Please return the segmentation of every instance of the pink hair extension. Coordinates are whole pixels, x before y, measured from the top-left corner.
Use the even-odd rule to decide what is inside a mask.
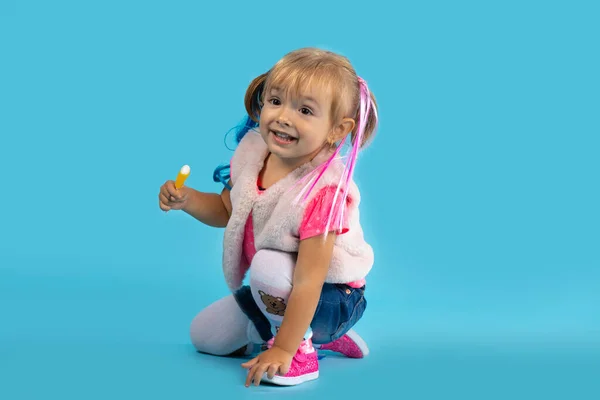
[[[362,78],[358,77],[360,92],[360,100],[359,117],[356,137],[351,150],[348,161],[345,165],[344,172],[337,187],[326,227],[326,235],[328,231],[336,210],[335,209],[337,198],[345,176],[345,181],[343,187],[343,199],[337,220],[335,222],[338,226],[338,230],[342,230],[343,218],[346,206],[346,201],[348,193],[348,187],[353,175],[356,162],[360,146],[363,140],[364,133],[366,126],[368,114],[372,108],[370,92],[366,83]]]
[[[346,139],[347,138],[344,138],[336,149],[335,151],[329,159],[323,164],[316,169],[320,171],[318,176],[317,177],[313,182],[306,194],[303,200],[307,200],[306,199],[316,184],[317,182],[324,173],[325,171],[337,156],[339,154],[340,150]]]
[[[316,168],[307,174],[295,183],[288,191],[292,191],[295,187],[308,179],[308,183],[307,183],[296,197],[293,204],[296,204],[301,201],[302,196],[307,192],[304,200],[308,197],[308,192],[309,186],[312,190],[318,179],[333,160],[337,159],[341,159],[344,157],[336,157],[335,153],[328,161],[320,165]]]
[[[375,118],[377,123],[378,116],[375,108],[372,103],[370,93],[367,84],[362,78],[358,77],[360,92],[360,99],[359,114],[356,137],[348,156],[348,160],[345,164],[344,169],[337,187],[327,223],[325,235],[327,235],[332,222],[338,226],[338,230],[342,230],[343,217],[346,206],[346,201],[348,194],[348,187],[352,178],[361,143],[362,143],[369,113],[370,112],[375,113]],[[301,179],[297,184],[301,183],[310,178],[297,197],[295,201],[299,201],[304,194],[304,200],[306,200],[318,181],[325,171],[338,156],[347,138],[345,137],[328,160],[313,171]],[[341,204],[341,209],[337,213],[336,204],[340,190],[343,190],[343,200]],[[333,222],[334,215],[338,218]]]

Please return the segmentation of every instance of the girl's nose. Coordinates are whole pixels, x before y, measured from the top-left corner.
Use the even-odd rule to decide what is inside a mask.
[[[279,115],[277,119],[277,123],[282,126],[289,127],[293,126],[290,120],[287,115],[286,111],[282,110]]]
[[[277,122],[278,122],[278,124],[282,126],[289,127],[291,126],[291,124],[288,119],[279,118]]]

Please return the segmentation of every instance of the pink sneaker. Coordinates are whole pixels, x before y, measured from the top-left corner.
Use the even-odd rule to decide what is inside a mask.
[[[350,358],[363,358],[369,354],[369,350],[365,342],[356,332],[351,329],[343,336],[333,342],[321,345],[320,350],[328,350],[340,353]]]
[[[317,379],[319,375],[319,367],[317,355],[317,352],[312,345],[312,341],[309,339],[302,342],[292,361],[289,371],[286,375],[276,375],[271,379],[268,378],[266,373],[264,374],[263,381],[278,385],[286,386],[297,385],[309,381]],[[274,339],[271,339],[268,343],[269,348],[273,345]]]

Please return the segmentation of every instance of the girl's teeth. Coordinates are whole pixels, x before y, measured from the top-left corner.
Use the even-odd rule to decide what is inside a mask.
[[[277,132],[274,132],[275,135],[283,139],[288,140],[292,140],[293,138],[289,135]]]

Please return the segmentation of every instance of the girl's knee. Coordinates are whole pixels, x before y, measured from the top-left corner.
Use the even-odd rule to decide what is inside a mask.
[[[208,352],[209,342],[209,333],[207,330],[205,320],[204,322],[200,313],[193,318],[190,325],[190,329],[189,333],[191,342],[197,351],[204,352]]]
[[[235,338],[228,338],[224,334],[221,338],[211,327],[199,314],[192,321],[190,327],[190,339],[192,344],[197,351],[203,353],[218,356],[224,356],[228,355],[237,349],[246,342],[246,341]]]
[[[259,300],[268,301],[271,297],[276,298],[286,298],[292,290],[293,271],[295,266],[295,259],[294,255],[284,252],[269,250],[260,250],[253,259],[250,269],[250,287],[255,300]]]
[[[275,320],[281,320],[285,312],[287,300],[292,290],[292,284],[293,272],[296,260],[295,255],[285,252],[269,250],[260,250],[255,256],[250,267],[250,286],[253,298],[261,311],[268,319]]]
[[[189,332],[191,341],[196,350],[205,353],[216,355],[227,355],[238,349],[248,343],[247,332],[247,328],[249,320],[245,314],[240,309],[232,295],[230,295],[210,305],[204,309],[193,318],[190,324]]]
[[[287,283],[291,286],[293,272],[296,262],[296,257],[294,254],[285,252],[263,249],[264,250],[259,250],[253,258],[250,269],[250,280],[260,282],[274,282],[274,281]]]

